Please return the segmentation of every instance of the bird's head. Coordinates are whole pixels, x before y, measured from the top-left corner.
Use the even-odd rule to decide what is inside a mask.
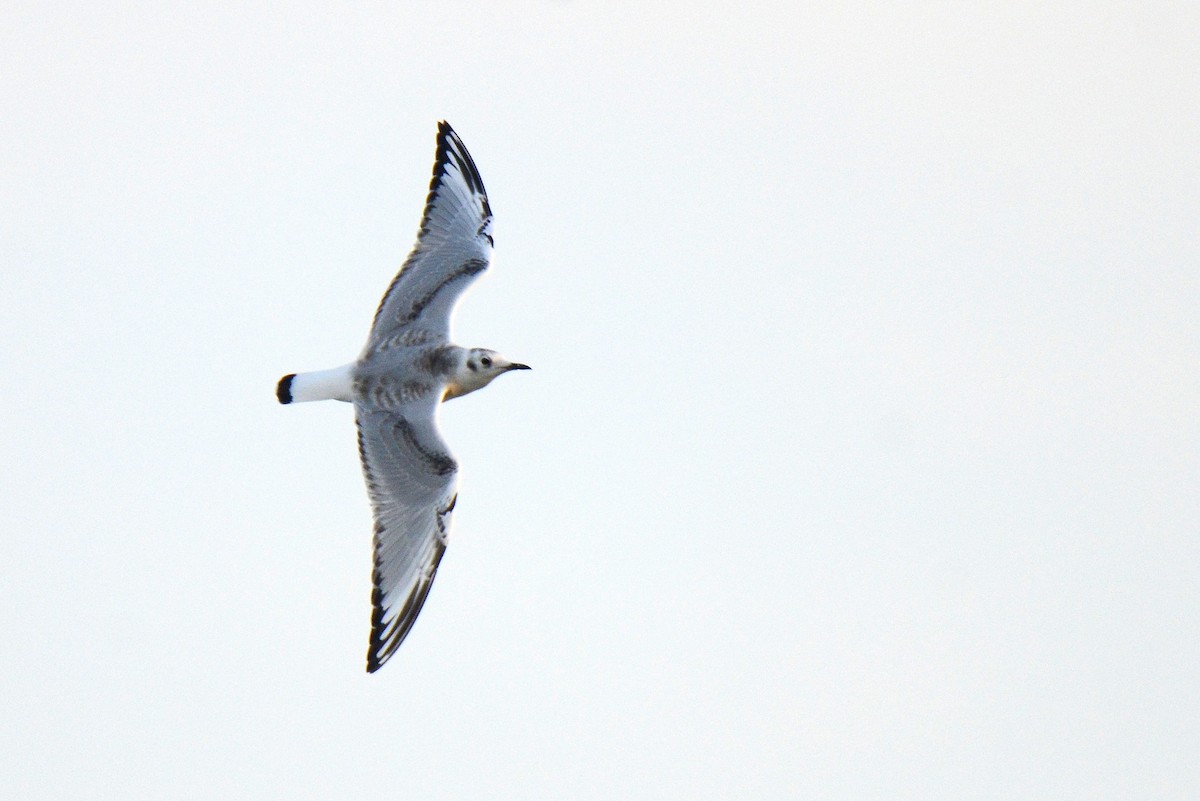
[[[495,351],[483,348],[472,348],[466,352],[462,366],[449,384],[443,401],[472,392],[485,386],[501,374],[515,370],[530,370],[529,366],[511,361]]]

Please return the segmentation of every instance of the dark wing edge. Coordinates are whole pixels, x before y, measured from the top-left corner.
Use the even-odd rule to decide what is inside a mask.
[[[442,120],[438,125],[437,147],[434,166],[419,235],[425,232],[429,224],[429,211],[446,172],[447,165],[453,162],[474,192],[479,196],[482,203],[482,216],[485,221],[491,218],[492,214],[484,185],[478,170],[469,152],[458,135],[446,121]],[[492,243],[492,238],[489,232],[486,237]]]
[[[478,197],[481,204],[482,218],[477,234],[486,237],[489,244],[495,245],[490,228],[492,213],[482,178],[467,148],[448,122],[444,120],[438,122],[438,132],[434,165],[415,246],[383,295],[372,322],[372,331],[378,326],[381,315],[397,284],[401,281],[410,265],[421,255],[421,241],[430,231],[431,215],[446,176],[448,167],[452,164],[463,177],[469,187]]]
[[[435,545],[431,565],[426,568],[393,620],[387,624],[384,619],[386,612],[383,603],[381,564],[377,556],[372,573],[373,589],[371,599],[372,607],[371,630],[367,655],[367,673],[374,673],[388,661],[406,638],[421,610],[431,588],[446,546],[439,540]]]

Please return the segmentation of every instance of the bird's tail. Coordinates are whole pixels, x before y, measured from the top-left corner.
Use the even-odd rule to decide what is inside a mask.
[[[286,375],[278,381],[276,392],[280,404],[331,399],[352,402],[353,371],[355,364],[351,363],[343,366],[326,370]]]

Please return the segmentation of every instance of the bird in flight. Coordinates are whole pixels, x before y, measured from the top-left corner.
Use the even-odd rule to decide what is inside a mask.
[[[488,267],[493,247],[491,210],[479,172],[458,134],[445,121],[439,123],[433,174],[415,246],[386,291],[375,316],[365,348],[356,361],[333,369],[286,375],[277,383],[277,398],[281,404],[332,399],[354,404],[359,450],[374,518],[371,627],[366,670],[373,673],[386,663],[407,636],[426,599],[444,552],[457,495],[457,466],[436,426],[438,404],[484,387],[501,374],[529,368],[486,348],[462,348],[449,340],[452,309],[466,288]]]

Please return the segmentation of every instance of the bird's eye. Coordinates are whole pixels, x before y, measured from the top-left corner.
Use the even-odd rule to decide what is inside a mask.
[[[488,368],[492,367],[492,362],[491,357],[485,356],[481,358],[481,363],[483,367]]]

